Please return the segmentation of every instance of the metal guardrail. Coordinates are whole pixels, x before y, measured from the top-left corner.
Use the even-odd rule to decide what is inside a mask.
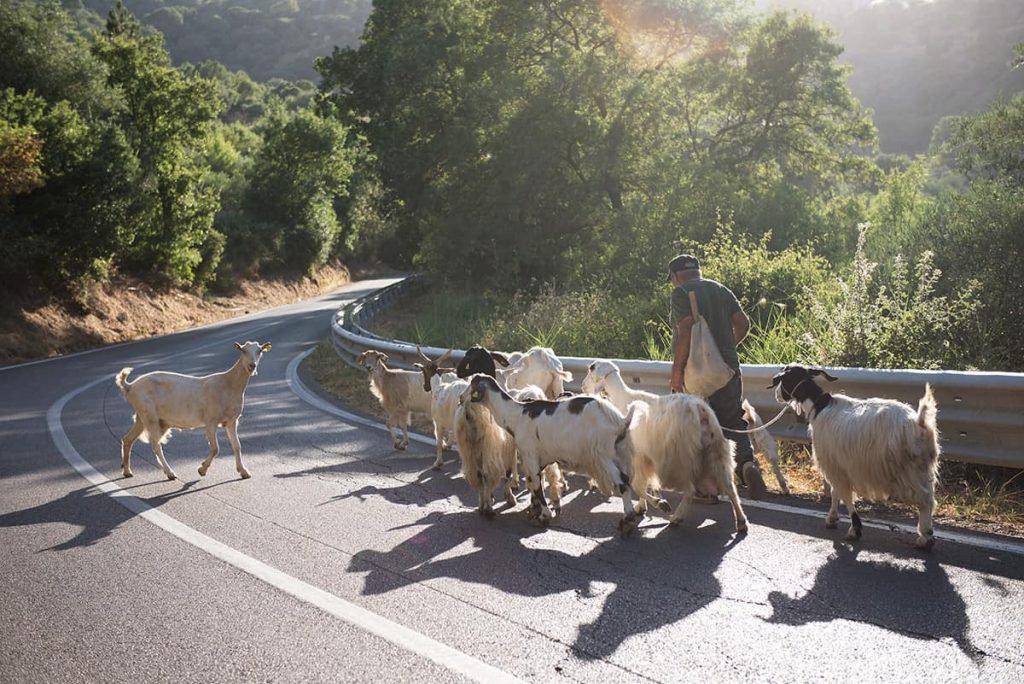
[[[826,384],[829,391],[856,397],[881,397],[897,399],[916,406],[927,382],[932,384],[939,407],[938,424],[942,436],[943,458],[949,460],[1024,469],[1024,373],[828,368],[840,381]],[[423,283],[423,276],[412,276],[357,300],[337,313],[332,323],[332,340],[337,353],[352,366],[357,355],[371,347],[389,354],[389,365],[406,368],[419,359],[415,344],[379,337],[365,328],[371,320],[394,303],[411,285]],[[780,366],[743,364],[742,369],[745,395],[766,421],[781,409],[768,385]],[[667,394],[671,368],[669,362],[614,359],[627,383],[632,387],[660,394]],[[805,424],[790,412],[769,429],[777,439],[809,441]],[[593,358],[560,357],[566,370],[573,373],[574,381],[567,386],[577,390]],[[423,352],[434,358],[443,354],[447,349],[423,346]],[[463,351],[453,351],[453,359],[462,359]]]

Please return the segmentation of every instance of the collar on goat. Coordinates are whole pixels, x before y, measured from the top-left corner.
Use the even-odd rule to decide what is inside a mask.
[[[800,381],[789,394],[802,405],[803,401],[808,400],[812,400],[812,414],[808,417],[813,418],[832,402],[832,395],[821,389],[809,376]],[[798,397],[797,392],[805,383],[809,383],[812,389],[808,390],[805,397]]]

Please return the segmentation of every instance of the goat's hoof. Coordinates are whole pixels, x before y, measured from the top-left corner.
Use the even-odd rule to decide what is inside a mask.
[[[844,538],[849,541],[855,541],[860,539],[862,535],[861,529],[850,528]]]
[[[432,467],[432,469],[436,471],[440,471],[442,468],[443,462],[435,462]]]
[[[748,526],[747,521],[743,520],[745,521],[737,522],[736,527],[736,532],[739,534],[744,534],[748,532]]]
[[[681,524],[682,520],[682,518],[676,518],[674,517],[669,519],[669,525],[672,527],[677,527]]]
[[[549,527],[551,520],[551,516],[542,514],[537,517],[537,523],[540,527],[545,528]]]
[[[495,511],[491,508],[488,508],[480,510],[481,515],[489,519],[493,518],[495,515]]]
[[[927,536],[919,536],[915,544],[915,548],[924,551],[930,551],[933,549],[935,542],[934,536],[930,534]]]
[[[825,527],[828,529],[835,529],[837,526],[838,521],[836,520],[826,519],[825,522]]]
[[[127,470],[123,471],[123,477],[125,478],[129,478],[133,477],[133,473],[130,471]]]
[[[629,536],[634,530],[636,530],[639,524],[639,520],[636,514],[630,514],[619,520],[618,528],[623,537]]]
[[[198,474],[204,478],[207,473],[207,468],[202,466],[201,465],[198,469]]]
[[[403,451],[406,450],[407,445],[405,444],[397,444],[393,447],[397,450]]]
[[[664,499],[659,499],[657,503],[658,509],[666,513],[671,513],[671,507],[668,502]]]
[[[783,486],[781,489],[781,493],[785,496],[791,496],[790,490],[787,486]]]
[[[177,479],[177,474],[173,471],[165,471],[164,473],[167,480],[173,480]]]
[[[247,479],[251,478],[251,474],[245,469],[243,469],[238,472],[242,480],[243,479]]]
[[[560,503],[553,503],[551,507],[553,513],[558,514],[560,513],[561,509]]]

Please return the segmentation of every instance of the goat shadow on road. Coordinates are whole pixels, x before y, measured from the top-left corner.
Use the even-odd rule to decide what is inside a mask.
[[[630,538],[610,537],[622,512],[589,510],[608,501],[597,495],[580,495],[567,502],[551,529],[579,536],[583,552],[578,555],[558,549],[542,548],[528,540],[548,532],[526,522],[520,513],[501,513],[490,521],[473,510],[433,511],[400,528],[423,526],[416,534],[387,551],[366,550],[356,553],[348,570],[365,574],[364,595],[385,593],[430,579],[447,578],[495,589],[505,594],[537,599],[571,592],[583,604],[582,615],[596,615],[590,622],[580,623],[572,648],[581,658],[596,659],[613,655],[627,638],[678,622],[721,597],[722,589],[714,574],[730,549],[743,538],[733,534],[731,512],[723,506],[715,523],[698,529],[686,524],[677,529],[648,523]],[[396,488],[365,487],[350,496],[379,495],[392,502],[408,504],[410,496],[406,485]],[[454,556],[448,554],[470,540],[474,551]],[[676,535],[686,536],[686,544],[673,543]],[[555,632],[564,620],[560,619],[548,627]],[[545,624],[531,624],[531,628],[544,630]],[[588,529],[581,533],[581,521]]]
[[[767,597],[774,613],[765,620],[770,623],[796,626],[841,619],[873,625],[914,638],[927,640],[952,639],[964,654],[979,663],[984,655],[969,639],[970,625],[965,602],[951,582],[945,570],[934,557],[925,558],[922,565],[858,558],[862,550],[848,543],[837,541],[833,544],[835,551],[819,568],[812,587],[797,599],[775,590]]]
[[[64,524],[78,528],[78,532],[68,540],[38,551],[60,551],[92,545],[108,537],[123,524],[134,518],[137,514],[114,500],[106,493],[90,484],[42,504],[0,515],[0,528],[10,528],[34,525]],[[200,480],[182,482],[179,489],[150,496],[132,492],[133,495],[152,508],[157,508],[168,502],[181,496],[202,492],[234,481],[222,481],[198,487]],[[151,486],[157,487],[169,481],[155,480],[130,487],[121,487],[126,491]]]

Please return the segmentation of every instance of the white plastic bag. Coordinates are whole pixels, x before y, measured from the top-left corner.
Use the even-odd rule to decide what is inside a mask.
[[[694,322],[691,331],[691,340],[689,353],[684,372],[685,391],[706,398],[723,387],[732,379],[735,371],[724,362],[707,322],[700,314],[697,303],[696,293],[692,290],[688,293],[691,306],[691,312]]]

